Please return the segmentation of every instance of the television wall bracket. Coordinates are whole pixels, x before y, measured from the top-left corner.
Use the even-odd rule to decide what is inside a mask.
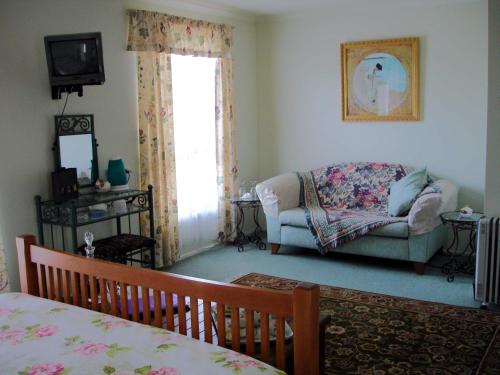
[[[83,85],[69,85],[65,86],[51,86],[52,100],[61,99],[61,95],[65,92],[69,94],[74,93],[72,92],[77,92],[79,97],[83,97]]]

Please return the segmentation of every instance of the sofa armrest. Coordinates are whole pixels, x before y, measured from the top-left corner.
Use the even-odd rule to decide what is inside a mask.
[[[446,180],[439,180],[435,182],[441,188],[442,192],[442,198],[441,205],[438,211],[438,214],[457,210],[458,206],[458,194],[459,190],[457,186],[451,182]]]
[[[256,191],[262,204],[265,215],[273,217],[278,217],[280,212],[287,209],[298,207],[300,203],[300,182],[296,174],[292,173],[282,174],[257,184]]]
[[[414,203],[408,215],[408,222],[410,234],[415,235],[423,234],[431,231],[441,224],[440,214],[444,212],[456,210],[458,203],[458,187],[450,181],[444,180],[439,180],[434,183],[439,186],[442,192],[434,193],[429,193],[421,195]]]

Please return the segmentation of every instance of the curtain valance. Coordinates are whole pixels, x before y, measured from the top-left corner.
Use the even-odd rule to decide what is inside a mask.
[[[128,35],[127,50],[136,51],[145,51],[164,52],[185,55],[231,58],[231,47],[233,43],[233,27],[228,25],[214,23],[143,10],[128,10]]]

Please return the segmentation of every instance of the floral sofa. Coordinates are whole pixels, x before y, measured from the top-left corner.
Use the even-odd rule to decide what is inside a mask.
[[[443,212],[455,210],[457,206],[458,189],[452,182],[429,177],[428,185],[417,195],[407,215],[400,217],[390,217],[388,213],[388,204],[391,186],[414,169],[397,164],[377,163],[364,162],[336,164],[305,173],[289,173],[274,177],[257,185],[256,189],[266,215],[268,240],[274,255],[278,252],[281,244],[320,250],[322,254],[330,251],[410,261],[414,263],[417,274],[424,274],[425,263],[445,244],[446,234],[439,216]],[[311,200],[317,203],[318,207],[311,207]],[[345,222],[347,224],[339,228],[335,227]],[[322,237],[320,231],[324,232]]]

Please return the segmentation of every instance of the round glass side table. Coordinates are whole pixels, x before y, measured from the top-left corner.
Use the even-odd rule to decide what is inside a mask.
[[[445,255],[450,256],[450,260],[442,266],[442,272],[447,275],[447,282],[453,282],[456,274],[463,273],[473,275],[475,270],[476,238],[479,220],[485,216],[481,213],[474,213],[469,215],[465,215],[457,211],[443,213],[440,216],[444,225],[448,224],[452,227],[453,239],[449,247],[443,251]],[[462,232],[465,232],[467,242],[466,246],[461,249],[459,245]]]

